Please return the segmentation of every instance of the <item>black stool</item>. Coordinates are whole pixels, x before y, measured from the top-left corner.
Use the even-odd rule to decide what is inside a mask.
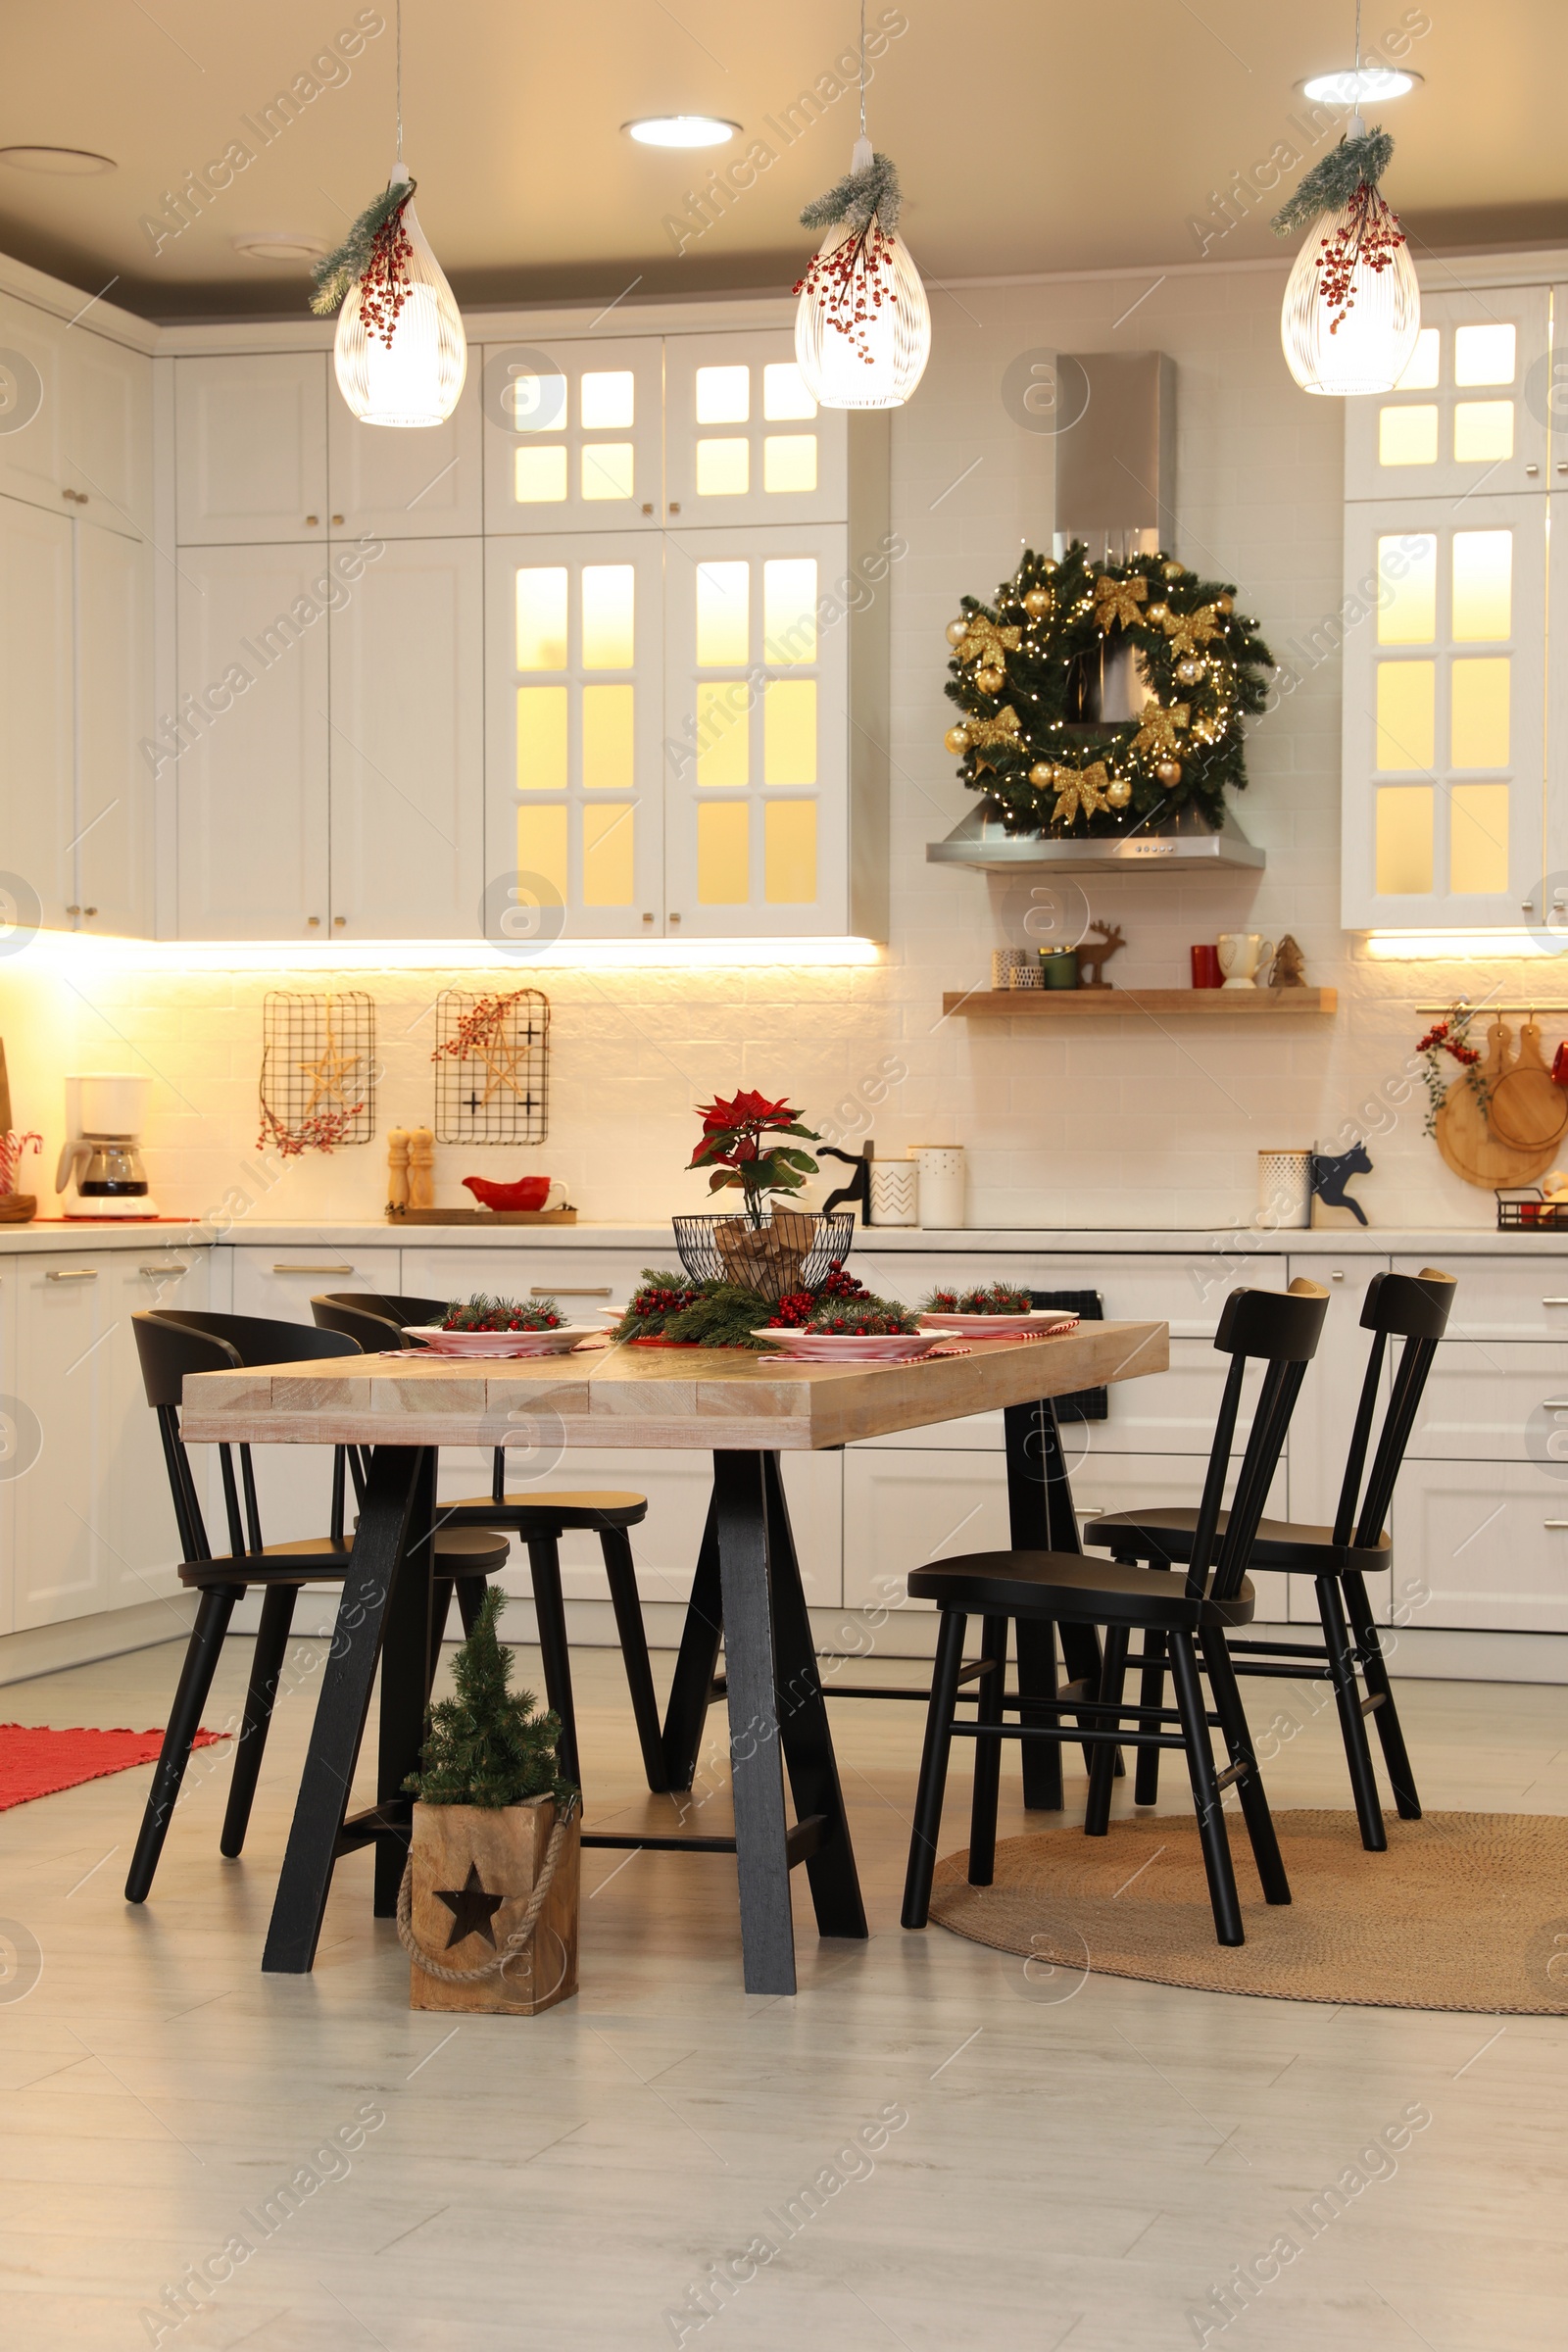
[[[1418,1277],[1381,1271],[1369,1283],[1360,1321],[1373,1335],[1334,1525],[1262,1519],[1251,1553],[1252,1567],[1312,1575],[1324,1639],[1318,1643],[1250,1641],[1230,1643],[1237,1675],[1299,1679],[1303,1660],[1325,1666],[1336,1699],[1363,1847],[1384,1851],[1388,1842],[1365,1726],[1369,1714],[1376,1724],[1397,1810],[1402,1819],[1420,1819],[1421,1809],[1364,1578],[1392,1568],[1392,1544],[1385,1527],[1397,1476],[1432,1363],[1447,1323],[1457,1281],[1446,1273],[1425,1268]],[[1085,1542],[1123,1560],[1169,1570],[1189,1560],[1199,1513],[1189,1507],[1159,1507],[1102,1516],[1084,1525]],[[1362,1485],[1390,1337],[1404,1339],[1372,1462]],[[1141,1696],[1156,1703],[1163,1692],[1163,1667],[1158,1640],[1150,1642]],[[1151,1750],[1138,1761],[1136,1802],[1153,1804],[1157,1792],[1158,1753]]]
[[[222,1855],[237,1858],[243,1845],[298,1592],[306,1584],[342,1583],[353,1549],[344,1529],[347,1468],[362,1492],[363,1466],[345,1447],[335,1448],[329,1535],[270,1545],[263,1541],[250,1446],[239,1446],[239,1482],[230,1446],[219,1446],[229,1540],[229,1554],[214,1558],[177,1417],[184,1378],[191,1373],[327,1358],[360,1352],[357,1343],[336,1333],[266,1319],[193,1311],[155,1310],[132,1316],[146,1395],[158,1417],[181,1548],[180,1581],[201,1596],[127,1880],[126,1899],[141,1903],[148,1893],[235,1604],[254,1586],[265,1594],[220,1839]],[[436,1537],[431,1607],[437,1640],[456,1587],[466,1626],[476,1618],[485,1579],[505,1566],[509,1550],[506,1536],[466,1529]]]
[[[1330,1295],[1298,1280],[1284,1294],[1238,1290],[1227,1300],[1214,1345],[1231,1358],[1184,1583],[1139,1566],[1094,1563],[1075,1553],[1004,1551],[971,1555],[919,1568],[907,1579],[910,1596],[935,1599],[941,1612],[939,1642],[907,1870],[902,1924],[913,1930],[926,1925],[953,1737],[976,1739],[968,1878],[974,1886],[993,1882],[1002,1740],[1087,1741],[1095,1746],[1085,1829],[1091,1837],[1107,1834],[1116,1747],[1182,1746],[1186,1752],[1217,1937],[1222,1944],[1243,1943],[1244,1932],[1222,1804],[1223,1789],[1236,1786],[1265,1896],[1273,1904],[1291,1898],[1227,1644],[1227,1630],[1250,1622],[1255,1601],[1247,1575],[1252,1542],[1304,1372],[1318,1342]],[[1005,1724],[1003,1714],[1022,1710],[1004,1691],[1008,1621],[1032,1617],[1104,1631],[1099,1698],[1074,1698],[1074,1725]],[[1159,1635],[1175,1685],[1177,1707],[1127,1703],[1122,1696],[1131,1633]],[[1221,1508],[1248,1360],[1266,1364],[1229,1514]],[[961,1656],[970,1613],[984,1618],[983,1658],[966,1669]],[[973,1720],[957,1717],[960,1683],[975,1678]],[[1215,1771],[1209,1726],[1222,1729],[1231,1761]],[[1200,1651],[1216,1710],[1205,1708],[1199,1669]]]
[[[647,1517],[647,1499],[638,1494],[616,1492],[507,1493],[505,1447],[494,1448],[492,1494],[437,1506],[437,1525],[443,1529],[505,1528],[526,1545],[549,1705],[563,1723],[559,1748],[564,1774],[582,1786],[559,1549],[564,1533],[589,1530],[599,1537],[648,1787],[657,1793],[669,1790],[662,1737],[627,1530]],[[313,1297],[312,1311],[318,1326],[351,1336],[368,1353],[402,1347],[407,1329],[438,1323],[447,1311],[447,1301],[379,1294],[343,1294]]]

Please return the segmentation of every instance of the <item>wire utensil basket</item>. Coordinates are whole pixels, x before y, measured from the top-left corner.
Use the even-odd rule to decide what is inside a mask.
[[[1548,1200],[1536,1188],[1519,1190],[1510,1196],[1500,1191],[1495,1195],[1497,1229],[1501,1231],[1524,1230],[1553,1231],[1568,1230],[1568,1200]]]
[[[532,1145],[547,1141],[550,1005],[544,993],[532,988],[485,996],[457,990],[442,991],[436,1003],[437,1042],[432,1057],[436,1072],[435,1133],[440,1142],[475,1145]]]
[[[263,1011],[263,1054],[260,1079],[261,1140],[290,1157],[308,1150],[324,1152],[371,1142],[375,1127],[375,1014],[373,999],[367,992],[302,993],[273,991],[265,996]]]

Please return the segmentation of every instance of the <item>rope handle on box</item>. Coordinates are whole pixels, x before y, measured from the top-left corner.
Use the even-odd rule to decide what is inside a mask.
[[[574,1793],[558,1811],[545,1855],[544,1865],[519,1927],[508,1936],[506,1948],[474,1968],[451,1969],[424,1950],[416,1937],[412,1922],[413,1860],[412,1847],[399,1889],[396,1918],[399,1938],[415,1964],[434,1980],[453,1984],[474,1983],[500,1974],[529,1950],[553,1883],[569,1825],[580,1801]]]

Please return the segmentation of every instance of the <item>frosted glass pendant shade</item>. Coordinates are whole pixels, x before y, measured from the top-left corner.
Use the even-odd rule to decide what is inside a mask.
[[[1420,290],[1405,243],[1358,246],[1354,198],[1344,210],[1322,213],[1307,234],[1288,279],[1282,311],[1281,333],[1285,358],[1298,384],[1310,393],[1346,397],[1387,392],[1396,385],[1412,356],[1420,326]],[[1356,254],[1348,268],[1339,267],[1342,293],[1334,275],[1337,254]],[[1373,250],[1385,266],[1374,270],[1365,252]]]
[[[423,234],[411,202],[401,216],[404,244],[398,248],[398,282],[389,292],[378,266],[372,279],[372,296],[384,318],[393,311],[389,334],[366,313],[363,281],[351,286],[339,312],[333,361],[339,387],[352,413],[364,422],[390,427],[432,427],[444,421],[455,409],[466,375],[466,348],[462,319],[453,293]]]
[[[799,299],[796,322],[796,359],[809,391],[821,408],[881,411],[902,405],[917,386],[929,358],[931,331],[929,308],[920,277],[906,244],[874,220],[862,236],[844,223],[830,232],[808,268]]]

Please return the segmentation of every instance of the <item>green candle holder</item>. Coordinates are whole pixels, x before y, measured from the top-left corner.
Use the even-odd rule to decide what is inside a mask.
[[[1079,987],[1078,956],[1075,947],[1041,951],[1042,983],[1047,990],[1075,990]]]

